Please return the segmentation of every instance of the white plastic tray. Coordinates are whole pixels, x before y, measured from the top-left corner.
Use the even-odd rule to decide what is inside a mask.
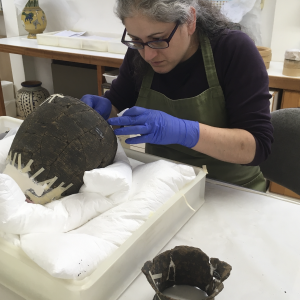
[[[119,69],[116,70],[115,70],[108,72],[104,73],[103,75],[105,78],[107,83],[111,84],[113,80],[117,78],[119,74]]]
[[[88,50],[102,52],[107,52],[119,54],[125,54],[128,48],[120,42],[121,38],[122,37],[105,34],[98,34],[100,39],[102,36],[104,40],[85,37],[68,37],[54,36],[61,31],[55,31],[57,32],[52,32],[40,34],[37,34],[37,40],[38,44],[43,45],[58,47],[72,48],[84,50]]]
[[[19,119],[14,118],[6,116],[2,116],[4,117],[0,117],[0,133],[2,133],[8,130],[13,129],[20,126],[21,125],[23,121]]]
[[[69,280],[63,280],[54,278],[34,263],[20,248],[8,243],[0,238],[0,283],[22,297],[29,300],[40,300],[44,299],[55,300],[61,299],[74,300],[114,300],[118,298],[139,274],[144,262],[156,256],[168,242],[195,213],[185,203],[183,194],[194,209],[197,210],[204,204],[205,180],[206,174],[199,168],[194,167],[195,171],[197,175],[196,179],[190,183],[171,198],[155,213],[117,250],[98,267],[95,272],[88,277],[81,281]],[[142,162],[147,163],[155,161],[161,158],[130,150],[125,149],[126,153],[129,157]],[[7,117],[0,117],[0,133],[4,131],[8,128],[13,128],[20,125],[22,121]],[[136,299],[140,299],[137,294]]]

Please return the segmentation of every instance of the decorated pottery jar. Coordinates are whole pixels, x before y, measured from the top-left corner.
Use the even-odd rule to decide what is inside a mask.
[[[49,92],[44,88],[41,86],[43,82],[37,81],[26,81],[22,83],[21,82],[22,87],[17,93],[17,115],[21,117],[26,117],[37,107],[45,100],[50,96]]]
[[[24,26],[25,30],[29,32],[28,38],[31,39],[36,39],[36,34],[41,33],[44,31],[47,25],[47,21],[46,16],[44,12],[39,6],[39,1],[37,0],[29,0],[26,5],[22,12],[21,20],[23,21]]]

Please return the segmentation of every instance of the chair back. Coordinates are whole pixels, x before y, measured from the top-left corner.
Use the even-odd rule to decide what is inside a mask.
[[[300,195],[300,108],[289,108],[277,110],[271,113],[272,123],[274,130],[274,141],[271,153],[267,160],[261,164],[261,170],[264,176],[268,179],[287,188]]]

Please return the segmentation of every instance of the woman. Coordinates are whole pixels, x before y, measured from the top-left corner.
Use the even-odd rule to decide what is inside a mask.
[[[129,47],[120,70],[120,75],[113,83],[110,91],[106,92],[105,97],[86,95],[82,100],[95,109],[112,125],[125,126],[115,130],[116,135],[140,134],[142,136],[128,139],[127,144],[146,143],[146,152],[155,155],[201,167],[206,164],[208,177],[265,192],[266,186],[265,180],[258,166],[269,155],[273,138],[273,129],[270,122],[268,76],[262,59],[251,39],[246,34],[232,29],[237,25],[231,23],[215,8],[206,0],[116,0],[116,13],[126,27],[121,41]],[[117,113],[129,107],[122,117],[117,118]]]

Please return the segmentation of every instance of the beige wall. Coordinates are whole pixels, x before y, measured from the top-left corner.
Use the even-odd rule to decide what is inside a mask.
[[[274,21],[272,40],[271,46],[273,54],[272,60],[277,61],[283,61],[284,57],[285,51],[292,48],[300,49],[300,0],[277,0]]]
[[[273,27],[274,23],[274,19],[276,4],[277,0],[265,0],[264,5],[264,7],[262,11],[261,22],[262,45],[263,46],[267,47],[271,47],[272,37]]]

